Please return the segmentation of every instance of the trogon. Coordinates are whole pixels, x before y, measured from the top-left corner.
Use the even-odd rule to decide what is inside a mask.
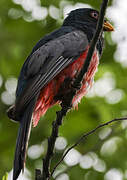
[[[19,122],[19,127],[15,153],[13,175],[13,180],[17,179],[20,173],[24,168],[29,137],[31,129],[31,125],[36,126],[41,116],[43,116],[50,107],[56,104],[61,104],[67,97],[68,92],[71,91],[71,85],[73,81],[79,73],[85,61],[90,45],[90,43],[96,30],[97,23],[99,16],[99,12],[93,9],[87,8],[82,8],[71,11],[65,19],[61,27],[50,34],[47,35],[40,40],[35,46],[30,54],[27,58],[23,65],[18,79],[18,83],[16,91],[16,97],[15,104],[9,108],[8,113],[8,117],[13,120]],[[100,58],[102,54],[104,43],[103,32],[98,40],[97,44],[95,49],[87,72],[84,76],[81,86],[78,90],[72,101],[72,105],[75,109],[83,96],[87,93],[89,89],[92,85],[94,76],[98,66]],[[113,27],[105,18],[103,26],[103,31],[114,31]]]

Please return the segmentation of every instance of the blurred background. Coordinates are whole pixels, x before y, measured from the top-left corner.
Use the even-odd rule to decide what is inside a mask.
[[[15,102],[15,91],[17,82],[17,78],[21,67],[24,61],[29,54],[36,43],[41,37],[57,28],[62,24],[63,20],[71,10],[81,7],[92,7],[96,9],[100,9],[101,0],[96,1],[94,0],[47,0],[0,0],[0,179],[7,172],[9,173],[8,180],[11,180],[13,160],[18,127],[18,124],[11,122],[6,115],[6,109]],[[112,22],[115,28],[115,31],[111,33],[105,33],[105,47],[103,55],[101,59],[98,71],[95,77],[95,82],[93,87],[86,97],[82,100],[78,110],[72,111],[64,118],[64,123],[60,129],[60,133],[55,146],[55,151],[56,153],[53,159],[52,166],[53,167],[67,147],[72,144],[84,133],[94,128],[98,125],[112,119],[127,116],[127,42],[127,0],[111,0],[106,15],[108,19]],[[55,172],[54,177],[57,180],[114,180],[127,180],[127,121],[123,122],[115,123],[99,130],[85,140],[68,154],[67,156]],[[56,110],[61,109],[57,106],[49,110],[44,117],[42,117],[37,127],[32,130],[28,151],[28,155],[26,165],[25,174],[19,177],[19,180],[30,180],[34,179],[34,173],[36,168],[42,168],[42,159],[46,152],[47,142],[47,137],[50,135],[52,122],[55,118],[56,114]]]

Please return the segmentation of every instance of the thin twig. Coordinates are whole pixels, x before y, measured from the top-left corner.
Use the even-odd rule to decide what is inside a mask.
[[[88,136],[92,134],[99,129],[110,124],[114,122],[119,121],[127,120],[127,117],[123,118],[117,118],[102,124],[98,125],[97,127],[90,131],[84,134],[78,139],[76,143],[71,146],[71,147],[66,150],[66,151],[57,164],[56,164],[51,173],[52,176],[54,172],[59,165],[64,159],[67,154],[75,147],[81,143],[81,141],[88,137]]]
[[[43,180],[46,180],[50,178],[50,169],[49,171],[52,155],[53,157],[53,152],[56,139],[58,137],[58,133],[59,127],[62,123],[62,120],[68,110],[69,109],[63,109],[62,107],[62,110],[57,112],[57,116],[56,121],[53,122],[52,127],[52,131],[51,135],[48,140],[48,147],[46,155],[44,159],[43,160]]]
[[[71,105],[73,98],[76,95],[78,84],[79,86],[83,78],[89,67],[90,61],[91,61],[94,50],[99,37],[102,31],[103,26],[104,16],[108,2],[108,0],[103,0],[103,1],[100,12],[99,20],[97,26],[96,32],[92,41],[85,61],[84,65],[75,81],[74,80],[73,87],[71,93],[68,94],[68,100],[64,102],[62,102],[62,107],[61,111],[58,111],[57,114],[56,121],[53,122],[52,132],[51,135],[48,140],[48,146],[46,155],[44,159],[43,160],[43,174],[41,179],[39,180],[49,180],[51,176],[50,171],[51,159],[53,155],[54,148],[56,139],[58,136],[59,127],[62,123],[63,118],[69,110],[71,107]]]

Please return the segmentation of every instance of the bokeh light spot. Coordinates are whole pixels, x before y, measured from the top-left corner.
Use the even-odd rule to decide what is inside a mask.
[[[21,17],[22,17],[23,13],[23,12],[24,11],[13,8],[10,8],[12,9],[9,9],[8,14],[9,17],[13,19],[17,19]]]
[[[115,137],[111,138],[109,140],[105,141],[101,148],[101,154],[105,156],[109,156],[113,155],[116,151],[118,147],[118,144],[123,140],[119,137]]]
[[[107,72],[101,77],[103,78],[101,78],[95,82],[93,86],[90,90],[87,95],[87,97],[95,97],[93,96],[105,97],[107,93],[108,93],[115,88],[115,80],[112,73],[108,72]]]
[[[65,173],[64,173],[60,175],[55,179],[58,180],[69,180],[69,176]]]
[[[60,13],[59,9],[52,5],[49,7],[49,15],[54,19],[59,19],[60,17]]]
[[[113,168],[115,169],[111,169],[105,174],[104,179],[105,180],[122,180],[123,179],[123,175],[121,171],[117,169]]]
[[[41,20],[45,19],[48,14],[48,11],[46,7],[42,7],[41,4],[40,0],[20,0],[22,1],[18,0],[13,0],[14,3],[21,5],[24,10],[30,12],[31,12],[32,16],[30,17],[31,16],[26,17],[28,16],[23,16],[24,20],[28,21],[29,22],[33,21],[34,20]]]
[[[41,20],[45,19],[48,14],[47,8],[38,6],[36,7],[32,10],[32,17],[37,20]]]
[[[107,102],[110,104],[115,104],[119,102],[120,102],[124,95],[124,93],[122,89],[116,89],[111,91],[105,96],[107,97],[105,97]]]
[[[126,0],[122,0],[122,4],[120,0],[114,0],[113,3],[113,5],[108,8],[106,16],[112,18],[113,23],[114,21],[115,31],[112,33],[111,33],[113,41],[117,43],[117,49],[114,56],[116,61],[120,63],[123,67],[127,67],[127,35],[126,31],[127,27],[126,19],[127,15],[127,2]]]
[[[83,156],[80,158],[80,167],[84,169],[86,169],[91,168],[93,164],[93,160],[89,154],[87,154]]]
[[[8,91],[4,91],[1,95],[1,99],[4,104],[8,105],[12,105],[15,101],[15,95],[14,94],[10,94]]]
[[[56,140],[55,144],[55,148],[58,150],[62,150],[65,149],[65,148],[67,144],[67,142],[65,138],[63,137],[58,137]]]
[[[99,138],[102,140],[106,138],[111,134],[112,130],[110,127],[104,127],[99,133]]]
[[[97,161],[93,166],[94,169],[99,172],[105,172],[106,168],[106,164],[103,160],[99,159],[97,159]]]
[[[34,159],[35,159],[39,158],[44,151],[44,149],[42,145],[33,145],[29,147],[28,150],[28,154],[29,158]]]
[[[10,78],[6,81],[5,86],[6,89],[10,94],[15,93],[17,84],[17,79],[12,77],[13,78]]]
[[[64,157],[64,162],[69,166],[73,166],[79,163],[81,155],[77,150],[73,149],[66,155],[65,159]]]

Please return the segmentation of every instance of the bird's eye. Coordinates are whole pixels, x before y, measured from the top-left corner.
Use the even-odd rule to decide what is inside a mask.
[[[98,19],[98,13],[96,12],[92,12],[91,14],[91,18],[92,16],[93,18]]]

